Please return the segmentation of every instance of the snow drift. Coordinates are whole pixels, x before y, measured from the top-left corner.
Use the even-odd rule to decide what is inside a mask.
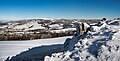
[[[119,37],[120,30],[120,26],[118,25],[109,25],[105,22],[103,22],[101,26],[94,26],[91,28],[96,29],[98,30],[92,32],[92,31],[87,32],[87,34],[81,35],[80,36],[78,32],[77,34],[79,35],[75,36],[75,34],[72,39],[69,38],[65,40],[69,42],[67,42],[65,43],[65,47],[67,43],[68,44],[66,49],[64,52],[56,53],[52,54],[52,56],[47,56],[45,57],[45,61],[120,61],[120,44],[119,46],[120,42],[120,35]],[[115,23],[120,23],[120,21],[116,22]],[[112,23],[114,23],[114,20],[113,21]],[[95,27],[97,28],[94,28]]]
[[[114,22],[116,20],[111,20],[113,21],[109,21],[109,23],[104,22],[99,25],[99,24],[91,27],[92,29],[90,30],[97,29],[97,30],[92,31],[88,31],[88,32],[82,35],[80,34],[80,30],[79,30],[80,28],[78,23],[77,26],[77,32],[72,36],[74,37],[70,38],[66,39],[66,40],[62,47],[57,48],[48,50],[49,51],[46,51],[48,48],[45,49],[46,52],[42,53],[38,52],[39,53],[35,53],[38,55],[33,54],[31,57],[31,60],[27,60],[29,59],[27,58],[31,56],[20,56],[19,55],[14,57],[10,59],[6,59],[6,61],[120,61],[120,43],[119,45],[120,41],[120,35],[119,37],[120,31],[120,21]],[[40,58],[41,56],[45,58],[43,59],[41,59]],[[35,59],[35,56],[38,58],[40,59],[38,59]],[[45,53],[50,53],[49,55]],[[118,23],[117,25],[114,23]],[[51,51],[55,51],[53,52]],[[32,54],[31,52],[30,54]],[[53,53],[51,53],[50,52],[51,52]]]

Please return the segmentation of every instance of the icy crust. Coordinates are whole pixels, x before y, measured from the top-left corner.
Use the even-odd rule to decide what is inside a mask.
[[[65,49],[64,47],[65,51],[63,52],[57,53],[53,53],[52,56],[46,56],[44,59],[44,61],[120,61],[120,36],[119,37],[120,31],[120,25],[107,25],[106,23],[101,26],[103,27],[99,27],[99,31],[89,32],[88,33],[81,36],[79,35],[75,36],[75,34],[72,39],[69,38],[65,40],[68,41],[64,43]]]

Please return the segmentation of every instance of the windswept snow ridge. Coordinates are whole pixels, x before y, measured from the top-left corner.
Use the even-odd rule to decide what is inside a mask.
[[[46,56],[44,61],[120,61],[120,36],[119,37],[120,31],[120,25],[109,25],[104,22],[101,26],[95,26],[99,28],[95,28],[100,30],[98,32],[98,30],[93,32],[91,31],[90,31],[86,34],[80,36],[80,35],[75,36],[75,34],[72,39],[68,38],[69,39],[66,39],[65,47],[67,48],[64,49],[68,49],[63,52],[51,54],[53,55],[51,57],[47,56]],[[66,44],[68,44],[67,47],[66,47]],[[120,23],[120,21],[117,22]],[[113,19],[113,21],[112,24],[114,21]]]

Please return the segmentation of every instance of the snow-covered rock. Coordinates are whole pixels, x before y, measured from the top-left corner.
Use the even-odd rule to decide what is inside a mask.
[[[114,24],[114,26],[108,25],[105,23],[102,24],[102,25],[98,27],[97,25],[96,28],[93,28],[95,29],[97,28],[98,29],[99,27],[99,32],[98,30],[94,31],[96,33],[90,32],[89,32],[86,34],[80,36],[78,33],[76,37],[74,34],[73,38],[69,39],[71,38],[66,39],[66,42],[64,43],[67,50],[66,50],[62,53],[63,52],[59,52],[62,54],[57,53],[53,55],[55,56],[49,57],[49,61],[120,61],[120,44],[119,46],[120,42],[120,35],[119,37],[120,29],[120,25],[116,27]],[[63,57],[58,57],[58,56],[62,56]],[[108,27],[105,26],[107,25]],[[51,60],[52,59],[54,60]]]

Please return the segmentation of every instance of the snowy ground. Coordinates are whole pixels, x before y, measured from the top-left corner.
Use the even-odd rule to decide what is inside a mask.
[[[43,41],[45,42],[42,41],[40,43],[42,42],[44,44],[42,45],[46,45],[48,46],[40,46],[39,44],[39,47],[32,48],[17,55],[12,57],[10,60],[8,57],[7,61],[120,61],[120,34],[119,36],[120,32],[120,21],[116,22],[115,21],[114,19],[113,22],[109,23],[104,22],[104,21],[92,27],[92,31],[88,31],[88,32],[82,35],[80,35],[80,33],[79,29],[80,29],[79,25],[75,27],[78,27],[77,32],[72,36],[74,37],[63,37],[63,39],[59,38],[61,39],[58,38],[58,40],[53,39],[53,40],[55,45],[51,45],[49,44],[53,43],[52,41],[49,41],[52,39],[47,40],[47,42]],[[59,41],[61,40],[65,39],[64,40],[66,41]],[[36,41],[32,42],[35,43],[35,42]],[[31,47],[26,47],[29,48]],[[48,44],[45,44],[46,43]]]
[[[27,41],[0,41],[0,61],[4,61],[9,55],[10,57],[20,53],[20,52],[28,50],[28,48],[31,48],[43,45],[47,45],[58,44],[63,44],[65,40],[65,39],[70,37],[71,39],[71,36],[69,36],[65,37],[54,38],[46,39],[42,39]]]
[[[80,35],[75,36],[75,35],[71,38],[73,39],[70,39],[66,40],[66,45],[68,46],[64,49],[67,49],[67,51],[57,53],[53,53],[52,56],[47,56],[45,57],[45,61],[120,61],[120,35],[119,35],[120,33],[120,21],[118,21],[119,24],[115,25],[116,23],[114,22],[115,20],[114,21],[113,19],[114,25],[110,24],[109,25],[105,23],[99,27],[98,26],[94,29],[98,29],[92,32],[91,31],[86,34],[79,36]]]

